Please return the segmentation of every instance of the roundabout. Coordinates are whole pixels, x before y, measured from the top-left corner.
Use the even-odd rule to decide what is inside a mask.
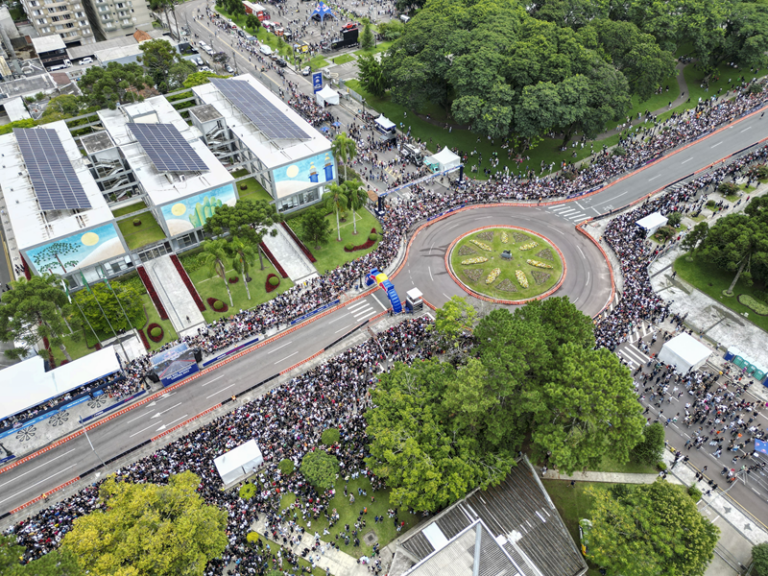
[[[445,265],[452,279],[470,295],[500,304],[514,305],[521,304],[533,299],[541,299],[555,292],[563,282],[566,270],[566,266],[561,252],[551,240],[530,230],[508,225],[498,225],[478,228],[456,238],[445,253]]]
[[[396,272],[390,275],[398,289],[408,290],[416,286],[430,304],[440,307],[454,296],[466,297],[477,306],[497,305],[514,307],[532,299],[542,299],[552,296],[567,296],[584,313],[594,317],[610,304],[614,291],[612,274],[605,255],[597,243],[576,229],[574,225],[564,221],[543,207],[498,204],[467,206],[423,224],[415,231],[408,244],[405,261]],[[513,260],[526,275],[530,287],[538,290],[526,292],[518,283],[514,267],[510,273],[501,272],[501,249],[491,253],[478,248],[477,253],[459,256],[458,252],[466,242],[473,248],[478,246],[468,241],[486,229],[493,230],[496,246],[500,248],[501,232],[505,231],[512,246]],[[485,257],[489,260],[481,264],[485,274],[474,284],[468,280],[462,271],[451,272],[453,253],[460,261],[475,257]],[[498,286],[505,278],[516,285],[517,292],[487,291],[485,281],[493,268],[500,268],[499,277],[491,282],[491,286]],[[538,268],[527,264],[528,259],[551,264],[553,268],[540,270],[552,274],[544,284],[536,285],[530,272]],[[530,235],[539,245],[528,251],[520,251],[518,247],[528,242],[518,242],[510,235],[514,232],[523,235]],[[548,248],[562,263],[559,274],[555,267],[557,260],[549,261],[537,255]],[[479,284],[483,285],[479,292],[473,289]],[[458,268],[472,268],[472,265],[464,266]]]

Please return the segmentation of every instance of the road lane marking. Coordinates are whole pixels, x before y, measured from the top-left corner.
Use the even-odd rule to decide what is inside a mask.
[[[207,382],[200,387],[204,387],[224,377],[224,375],[221,375]]]
[[[77,465],[77,462],[55,473],[50,476],[43,479],[8,497],[0,501],[2,503],[15,497],[37,486]]]
[[[149,426],[141,430],[140,430],[133,434],[129,436],[131,438],[139,434],[144,431],[149,430],[147,429],[152,428],[158,423],[156,422],[154,423],[153,423]]]
[[[181,402],[161,412],[159,412],[152,417],[153,419],[158,417],[163,414],[181,405],[182,404]]]
[[[387,309],[387,307],[383,305],[376,295],[375,294],[371,294],[371,295],[382,308],[382,309],[386,311]]]
[[[25,472],[6,482],[2,484],[0,484],[0,488],[7,485],[24,476],[42,467],[47,466],[52,462],[67,455],[68,454],[76,450],[76,448],[74,448],[54,458],[43,464]]]
[[[370,315],[373,311],[373,310],[370,306],[365,309],[362,309],[358,311],[354,314],[352,314],[355,319],[358,319],[360,316],[365,315]]]
[[[431,281],[434,282],[433,277],[431,271],[431,267],[428,267],[429,272]]]
[[[291,344],[293,342],[291,341],[288,342],[278,347],[271,350],[271,351],[267,353],[270,354]]]
[[[210,395],[205,398],[208,399],[209,399],[214,396],[238,384],[236,383],[231,384],[231,385],[217,391]]]
[[[348,325],[336,331],[335,333],[338,333],[351,327],[353,325]]]
[[[714,148],[720,145],[724,141],[721,141],[711,146],[711,148]]]
[[[752,127],[753,126],[748,126],[750,127],[747,127],[740,131],[740,133],[743,133],[751,129]]]
[[[160,428],[157,429],[157,431],[160,431],[165,429],[170,425],[176,422],[177,421],[187,417],[188,415],[189,414],[185,414],[167,424],[163,424]],[[235,384],[231,385],[234,386],[234,385]]]
[[[275,365],[297,354],[299,352],[297,351],[290,355],[274,363]]]
[[[361,300],[361,301],[348,306],[347,305],[347,310],[353,310],[361,306],[369,304],[364,300]]]
[[[681,164],[684,164],[694,159],[694,157],[691,157],[686,160],[682,161]]]

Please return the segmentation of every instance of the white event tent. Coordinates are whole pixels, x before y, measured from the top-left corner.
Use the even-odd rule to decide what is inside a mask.
[[[121,370],[114,347],[110,346],[79,359],[75,360],[51,371],[45,372],[43,357],[36,356],[0,371],[0,393],[2,397],[0,404],[0,420],[4,419],[41,404],[47,400],[61,396],[84,385]]]
[[[456,167],[461,164],[461,158],[452,152],[445,146],[441,151],[429,157],[425,158],[425,164],[434,165],[438,166],[437,172],[442,172]]]
[[[329,86],[327,84],[324,88],[316,93],[316,98],[318,106],[324,106],[326,103],[330,105],[339,105],[339,94]]]
[[[654,234],[658,229],[667,224],[667,218],[657,211],[637,221],[636,224],[647,231],[647,236]]]
[[[255,440],[252,439],[245,443],[214,459],[214,463],[221,478],[224,485],[227,486],[254,472],[264,462],[262,454]]]
[[[681,374],[685,374],[691,369],[698,369],[707,359],[711,353],[710,349],[705,345],[687,333],[682,333],[664,344],[658,356],[659,361],[663,362],[669,365],[674,365],[677,372]]]

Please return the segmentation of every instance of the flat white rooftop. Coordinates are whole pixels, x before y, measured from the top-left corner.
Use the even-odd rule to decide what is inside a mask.
[[[331,150],[330,141],[319,131],[306,121],[285,102],[248,73],[236,77],[236,81],[246,81],[252,86],[308,136],[305,140],[290,139],[271,140],[252,124],[250,120],[228,101],[224,95],[211,83],[192,88],[201,103],[213,105],[225,119],[229,128],[253,153],[267,168],[271,169]]]
[[[162,95],[138,103],[112,110],[100,110],[99,115],[105,128],[114,141],[121,149],[133,171],[154,205],[159,206],[233,182],[233,177],[200,139],[199,131],[189,125]],[[167,174],[158,171],[142,147],[134,138],[127,126],[130,122],[173,124],[207,166],[208,171]]]
[[[113,215],[92,176],[79,149],[64,121],[49,123],[42,128],[56,130],[92,208],[88,210],[74,211],[70,210],[52,211],[42,211],[32,185],[14,134],[10,133],[0,136],[0,184],[18,248],[24,250],[81,232],[89,228],[109,222],[113,219]]]

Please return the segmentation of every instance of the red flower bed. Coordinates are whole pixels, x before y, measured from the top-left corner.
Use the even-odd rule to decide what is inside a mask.
[[[65,359],[59,364],[59,366],[63,366],[69,363],[69,360]]]
[[[296,235],[287,223],[283,221],[281,223],[284,228],[294,241],[299,247],[305,255],[311,261],[309,262],[315,263],[316,259],[310,251]]]
[[[277,275],[271,273],[267,276],[266,280],[265,285],[266,292],[269,293],[273,291],[279,287],[279,278]],[[274,285],[270,284],[270,278],[272,278],[273,277],[278,279],[278,284]]]
[[[152,283],[143,266],[138,266],[137,271],[160,316],[162,320],[167,320],[168,318],[167,314],[152,284]]]
[[[350,250],[346,247],[344,248],[345,252],[350,252],[367,249],[374,245],[376,242],[376,240],[367,240],[364,244],[352,247]],[[377,233],[375,228],[372,228],[371,231],[372,235]]]
[[[138,329],[138,332],[143,345],[144,345],[145,349],[149,350],[150,346],[150,345],[144,332],[142,329]]]
[[[209,307],[213,310],[220,313],[227,312],[228,310],[228,305],[223,301],[221,301],[224,306],[224,308],[220,310],[215,309],[214,307],[214,303],[218,300],[215,298],[209,298],[206,300]]]
[[[288,278],[287,274],[279,263],[274,257],[271,252],[263,242],[260,245],[260,246],[269,260],[275,267],[282,277],[283,278]]]
[[[97,342],[94,348],[95,348],[96,352],[97,351],[101,350],[101,344]]]
[[[239,277],[236,276],[228,278],[228,283],[230,284],[234,284],[238,282],[239,281]]]
[[[149,338],[153,342],[157,343],[163,340],[164,334],[162,327],[156,323],[151,323],[147,328],[147,334]],[[157,337],[153,337],[152,332],[156,328],[160,328],[160,335]]]
[[[171,255],[171,259],[176,269],[199,309],[202,312],[206,310],[205,305],[202,300],[183,266],[176,255]]]

